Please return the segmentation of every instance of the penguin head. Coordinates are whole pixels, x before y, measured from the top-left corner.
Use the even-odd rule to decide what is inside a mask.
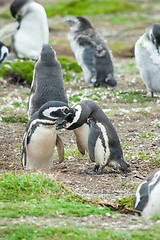
[[[21,20],[24,14],[22,12],[22,7],[25,5],[27,4],[25,3],[32,2],[32,0],[14,0],[10,7],[10,9],[12,16],[18,20],[19,21]]]
[[[75,32],[77,31],[81,31],[85,30],[89,28],[93,28],[92,27],[90,23],[86,18],[79,16],[78,17],[71,19],[64,19],[66,20],[64,21],[70,25],[71,31]]]
[[[148,37],[151,42],[152,40],[152,42],[156,47],[159,52],[160,42],[160,24],[158,23],[154,23],[154,25],[153,23],[149,29],[147,29],[146,34],[147,32],[147,37]]]
[[[8,54],[8,49],[1,41],[0,43],[0,64],[1,64]]]
[[[56,53],[52,47],[48,44],[43,44],[40,56],[40,60],[43,62],[47,62],[47,65],[49,65],[53,64],[53,62],[56,58]]]
[[[116,168],[117,169],[118,169],[123,172],[125,173],[129,172],[127,173],[131,172],[131,169],[129,164],[124,160],[123,155],[122,153],[121,156],[117,157],[115,155],[113,159],[109,159],[109,161],[108,165]]]
[[[54,121],[56,121],[59,117],[60,119],[65,117],[68,113],[69,112],[69,108],[67,104],[63,102],[59,101],[50,101],[41,106],[40,110],[39,108],[38,117],[40,119],[44,119]]]

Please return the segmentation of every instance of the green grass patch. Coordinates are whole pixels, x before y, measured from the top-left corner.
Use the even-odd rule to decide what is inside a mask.
[[[17,60],[10,62],[6,62],[1,65],[0,74],[1,77],[4,77],[7,72],[14,72],[18,74],[19,76],[17,81],[25,81],[29,84],[31,84],[33,77],[33,73],[35,62],[27,60]],[[13,76],[14,78],[14,75]]]
[[[58,227],[47,227],[39,226],[33,223],[34,224],[28,224],[22,223],[20,224],[11,224],[1,225],[1,237],[3,237],[3,240],[16,240],[16,239],[20,240],[24,239],[29,240],[41,239],[39,240],[52,240],[50,239],[59,240],[86,240],[84,239],[91,240],[148,240],[159,239],[160,231],[160,230],[159,226],[155,226],[150,228],[135,230],[130,230],[123,231],[112,229],[107,230],[103,229],[99,230],[95,229],[94,230],[92,225],[92,227],[88,227],[88,229],[83,226],[80,225],[79,227],[72,224],[72,226],[67,226],[70,225]]]
[[[45,5],[45,9],[48,17],[51,17],[57,15],[65,16],[66,15],[73,15],[77,16],[101,14],[115,13],[129,11],[139,11],[143,9],[137,4],[135,3],[129,3],[131,2],[112,0],[114,1],[108,0],[69,0],[67,1],[57,1],[53,4],[51,4]]]
[[[111,97],[112,95],[116,96],[116,102],[119,102],[124,103],[122,102],[129,103],[144,103],[149,101],[153,101],[154,100],[148,97],[142,97],[142,94],[145,94],[140,91],[122,91],[114,90],[116,91],[112,91],[108,96],[107,94],[107,97]]]
[[[146,138],[155,136],[154,135],[154,133],[150,132],[146,132],[142,134],[141,137],[142,138]]]
[[[82,70],[81,67],[77,64],[78,63],[70,58],[63,56],[62,56],[58,58],[58,60],[60,63],[62,67],[62,69],[66,71],[67,73],[67,71],[71,71],[71,70],[75,72],[75,73],[79,73],[83,71]]]
[[[0,217],[11,217],[17,218],[21,216],[53,216],[57,215],[78,216],[87,216],[93,214],[100,214],[104,215],[108,212],[111,212],[107,207],[101,208],[97,205],[91,204],[86,200],[84,200],[81,196],[74,194],[66,189],[65,189],[63,185],[56,182],[53,179],[49,178],[45,175],[38,173],[27,173],[23,174],[5,173],[0,176],[0,203]]]
[[[8,19],[12,18],[11,12],[9,11],[4,11],[0,13],[0,19]]]
[[[121,199],[119,199],[121,200],[117,199],[118,203],[122,206],[125,206],[123,207],[129,209],[133,209],[133,207],[134,197],[127,198],[125,197]]]
[[[14,123],[18,122],[23,123],[27,123],[28,121],[29,120],[25,117],[21,115],[17,115],[13,114],[11,115],[5,115],[1,117],[2,119],[2,121],[10,123]]]

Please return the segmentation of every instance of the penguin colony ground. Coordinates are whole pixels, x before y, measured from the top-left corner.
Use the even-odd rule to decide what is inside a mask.
[[[87,151],[92,162],[95,162],[94,169],[84,171],[89,174],[101,174],[106,165],[113,166],[125,172],[131,172],[130,165],[123,158],[123,153],[117,133],[114,127],[102,110],[93,101],[87,100],[82,101],[70,108],[65,91],[61,67],[57,60],[55,51],[48,45],[49,33],[46,13],[43,7],[39,4],[31,0],[14,0],[10,8],[13,17],[17,20],[18,26],[12,40],[12,49],[18,58],[26,58],[38,60],[35,66],[28,108],[28,113],[29,123],[27,124],[23,140],[22,162],[22,166],[30,169],[51,168],[53,162],[55,146],[58,148],[59,162],[64,161],[64,148],[62,140],[57,133],[56,129],[63,128],[74,131],[79,151],[83,154]],[[74,53],[78,63],[82,68],[86,83],[90,86],[99,86],[112,87],[116,86],[117,82],[114,76],[114,71],[111,53],[103,38],[96,31],[85,17],[78,17],[71,19],[65,19],[70,26],[71,32],[67,35],[70,42],[71,48]],[[154,92],[160,92],[160,24],[154,22],[138,40],[135,45],[135,57],[142,79],[147,87],[148,95],[152,97]],[[156,214],[160,214],[160,202],[158,197],[160,193],[160,169],[157,169],[144,179],[137,189],[133,208],[144,216],[152,216]],[[3,43],[0,43],[0,63],[3,62],[8,53],[8,50]]]

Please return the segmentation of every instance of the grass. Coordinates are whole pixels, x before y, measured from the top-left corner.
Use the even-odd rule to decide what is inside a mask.
[[[126,231],[111,229],[107,230],[103,229],[100,230],[94,229],[91,227],[87,229],[80,225],[79,227],[72,224],[72,226],[68,224],[66,225],[68,226],[54,227],[45,227],[39,226],[33,223],[34,224],[28,224],[23,223],[19,224],[10,224],[2,225],[1,230],[1,237],[3,237],[3,240],[16,240],[16,239],[20,240],[24,239],[29,240],[35,239],[46,240],[52,240],[50,239],[59,240],[86,240],[84,239],[91,240],[127,240],[158,240],[159,238],[160,230],[159,226],[155,226],[147,229],[143,229],[137,230]]]
[[[74,216],[87,216],[93,214],[100,214],[104,215],[108,212],[111,212],[107,207],[101,208],[98,206],[93,204],[89,204],[89,201],[85,200],[80,196],[73,193],[64,188],[64,186],[56,182],[52,179],[43,174],[37,173],[22,173],[18,174],[12,173],[5,173],[0,176],[0,181],[1,185],[0,190],[0,218],[9,217],[14,218],[18,218],[21,216],[55,216],[59,215]]]
[[[66,15],[73,15],[77,16],[102,14],[115,13],[129,11],[139,11],[143,9],[137,4],[124,1],[120,1],[114,0],[113,1],[109,0],[69,0],[67,1],[57,1],[53,4],[49,4],[44,6],[48,17],[51,17],[57,15],[65,16]]]
[[[125,197],[123,198],[119,200],[120,199],[117,200],[120,205],[123,206],[125,207],[123,208],[133,209],[133,207],[134,197],[130,197],[130,198]]]
[[[1,117],[2,119],[2,121],[10,123],[17,123],[15,122],[23,123],[27,123],[28,121],[29,120],[25,117],[21,115],[11,114],[9,115],[5,115]]]

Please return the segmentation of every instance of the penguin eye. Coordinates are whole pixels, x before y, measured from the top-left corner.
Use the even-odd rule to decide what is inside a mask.
[[[69,109],[68,108],[64,108],[63,110],[62,108],[62,112],[65,114],[68,114],[69,113]]]

